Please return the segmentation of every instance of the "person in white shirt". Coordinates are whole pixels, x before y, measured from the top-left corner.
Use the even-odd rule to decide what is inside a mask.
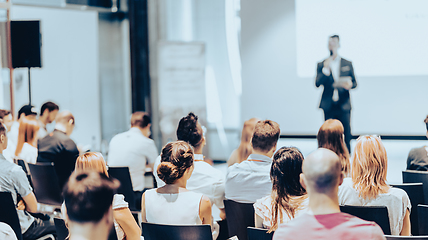
[[[4,122],[2,123],[5,125],[7,133],[9,134],[13,124],[14,124],[13,117],[10,111],[8,110],[0,109],[0,120]],[[3,155],[8,161],[13,162],[14,156],[14,152],[16,147],[16,143],[13,143],[9,137],[8,142],[8,148],[3,151]]]
[[[42,105],[40,112],[39,121],[40,128],[39,131],[38,136],[40,139],[44,137],[48,134],[48,131],[46,125],[52,123],[55,119],[57,115],[59,110],[59,106],[56,104],[52,102],[48,101]]]
[[[206,144],[206,141],[202,127],[198,121],[198,117],[192,112],[180,120],[177,130],[177,139],[188,143],[194,148],[194,169],[190,178],[187,182],[186,188],[191,191],[201,193],[208,197],[213,205],[214,203],[220,210],[220,218],[225,219],[224,203],[223,203],[225,192],[225,177],[223,173],[206,162],[204,160],[203,149]],[[155,176],[158,187],[164,186],[165,184],[159,177],[157,173],[157,169],[161,161],[160,155],[155,161],[153,174]]]
[[[109,146],[109,150],[107,162],[109,167],[128,167],[130,172],[131,179],[136,198],[136,206],[140,206],[141,196],[145,187],[144,174],[147,166],[151,167],[159,153],[153,140],[149,138],[150,134],[151,120],[147,113],[138,111],[132,114],[131,119],[131,129],[125,132],[118,134],[112,138]],[[130,203],[132,207],[135,203]]]
[[[270,177],[270,171],[272,163],[272,157],[275,152],[280,133],[280,128],[277,122],[269,120],[265,120],[256,122],[253,136],[251,141],[253,149],[251,154],[248,159],[240,163],[236,163],[228,168],[226,177],[225,198],[242,203],[255,203],[257,199],[267,196],[271,193],[272,185]]]
[[[21,117],[19,128],[18,140],[15,152],[15,158],[23,160],[28,163],[34,164],[37,162],[38,152],[37,145],[39,126],[37,120],[25,117]]]

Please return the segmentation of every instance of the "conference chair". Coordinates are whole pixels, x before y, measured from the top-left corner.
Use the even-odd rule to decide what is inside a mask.
[[[21,159],[14,159],[14,163],[20,166],[21,166],[21,167],[26,174],[27,176],[27,178],[30,184],[30,186],[34,188],[33,185],[31,178],[31,174],[29,170],[28,163]]]
[[[64,220],[59,218],[54,218],[54,222],[57,234],[57,240],[63,240],[67,239],[68,235],[69,235],[69,231],[66,225]],[[114,226],[112,226],[108,239],[109,240],[118,240],[117,237],[116,231]]]
[[[405,236],[389,235],[385,235],[386,240],[424,240],[428,239],[428,236]]]
[[[16,210],[15,205],[10,192],[0,192],[0,222],[3,222],[9,225],[13,230],[18,240],[23,240],[23,237],[19,220]],[[48,239],[55,240],[54,236],[52,234],[48,234],[46,235],[41,237],[36,240],[44,240]]]
[[[418,214],[419,231],[419,235],[423,236],[424,235],[428,235],[428,205],[424,205],[420,204],[416,207],[417,206],[412,207],[412,210],[417,208]]]
[[[341,211],[360,218],[364,220],[376,222],[381,228],[385,235],[390,235],[391,233],[390,222],[389,223],[388,211],[386,206],[352,206],[346,205],[344,206],[340,206]]]
[[[212,240],[212,236],[211,229],[210,225],[170,225],[158,224],[142,222],[142,235],[145,240]]]
[[[224,200],[225,209],[228,228],[229,233],[229,237],[236,236],[240,239],[247,239],[247,227],[254,227],[255,222],[254,217],[254,208],[252,203],[239,203],[232,200]]]
[[[248,240],[272,240],[274,232],[268,233],[268,231],[267,233],[268,229],[265,229],[250,227],[247,228]]]
[[[36,197],[38,202],[42,204],[51,205],[60,208],[63,201],[62,195],[57,176],[53,163],[38,163],[34,164],[28,163],[29,170],[31,174],[31,178],[33,183],[34,193]]]
[[[392,188],[393,187],[399,188],[405,191],[409,197],[412,207],[410,214],[411,230],[412,235],[415,236],[419,236],[418,210],[417,206],[424,203],[423,188],[423,184],[421,183],[404,183],[402,184],[391,184]]]
[[[227,219],[225,219],[223,220],[217,221],[218,224],[220,229],[219,230],[219,234],[217,238],[217,240],[227,240],[229,237],[229,235],[227,223]]]
[[[406,171],[402,171],[403,183],[423,183],[423,190],[424,200],[424,204],[428,204],[428,172],[426,171],[404,170]]]
[[[125,200],[129,205],[129,209],[132,211],[138,211],[136,207],[134,191],[133,192],[133,187],[130,175],[129,168],[127,167],[110,167],[109,166],[108,171],[110,177],[115,178],[120,181],[120,186],[118,190],[117,189],[117,193],[122,194],[124,195],[125,199]]]

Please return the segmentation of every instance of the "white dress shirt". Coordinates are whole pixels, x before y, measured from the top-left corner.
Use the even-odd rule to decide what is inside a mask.
[[[186,188],[190,191],[201,193],[210,199],[211,203],[216,205],[220,209],[224,208],[223,202],[225,194],[225,177],[223,173],[206,162],[204,162],[204,156],[201,154],[194,154],[194,169],[191,176],[187,182]],[[154,169],[153,173],[156,179],[157,185],[158,183],[158,188],[163,186],[166,184],[157,176],[157,168],[161,161],[160,155],[156,160],[154,165]]]
[[[17,155],[17,159],[21,159],[27,162],[27,163],[36,164],[37,160],[38,153],[38,149],[27,143],[24,143],[20,153],[18,157]]]
[[[109,167],[128,167],[129,169],[134,191],[141,191],[144,189],[145,185],[144,177],[146,165],[153,163],[158,155],[157,149],[153,140],[144,136],[138,128],[132,128],[126,132],[118,134],[112,138],[109,147],[109,152],[107,162]]]
[[[336,83],[339,82],[340,76],[340,72],[341,58],[338,54],[334,60],[333,58],[331,62],[330,63],[330,71],[328,71],[328,69],[323,68],[323,73],[328,76],[331,74],[332,74],[334,82]],[[333,94],[333,101],[338,101],[339,99],[338,91],[335,87]]]
[[[248,159],[240,163],[236,163],[228,168],[226,177],[225,198],[228,199],[243,203],[255,203],[257,200],[270,194],[272,189],[272,183],[270,177],[270,172],[272,161],[272,159],[266,156],[257,154],[251,154]]]

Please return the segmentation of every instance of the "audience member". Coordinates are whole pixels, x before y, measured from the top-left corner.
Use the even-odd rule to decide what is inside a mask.
[[[270,194],[272,187],[272,183],[270,177],[270,172],[273,153],[275,152],[280,132],[279,126],[276,122],[269,120],[265,120],[256,122],[254,133],[251,141],[253,149],[251,154],[247,159],[240,163],[236,163],[228,168],[226,177],[225,196],[228,199],[243,203],[255,203],[256,200]]]
[[[35,164],[37,160],[38,151],[37,150],[37,145],[39,126],[38,122],[34,119],[30,119],[26,117],[22,117],[20,121],[19,130],[18,140],[15,152],[15,157],[23,160],[29,163]]]
[[[209,198],[212,204],[215,204],[220,210],[220,216],[223,220],[225,218],[224,203],[223,203],[225,191],[225,177],[223,173],[213,167],[208,163],[204,161],[203,149],[206,144],[206,141],[202,127],[198,121],[198,117],[192,112],[180,120],[177,130],[177,139],[188,143],[193,147],[194,153],[194,168],[191,177],[188,179],[186,188],[191,191],[201,193]],[[158,177],[156,170],[154,174],[159,188],[166,184]],[[155,162],[154,169],[158,167],[161,162],[161,157],[158,157]]]
[[[152,167],[155,160],[158,155],[158,151],[153,140],[148,137],[151,135],[150,126],[151,128],[151,120],[147,113],[143,112],[134,112],[131,117],[131,127],[128,131],[118,134],[112,138],[109,146],[108,165],[112,167],[128,167],[130,172],[131,179],[136,198],[136,202],[139,206],[142,194],[145,187],[144,175],[147,166]]]
[[[120,194],[115,194],[113,200],[112,207],[113,211],[114,223],[118,239],[119,240],[139,240],[141,235],[141,230],[133,217],[131,212],[128,207],[128,203],[124,199],[124,195]],[[101,153],[95,152],[90,152],[82,155],[77,158],[76,162],[75,171],[95,171],[108,176],[107,168],[103,157]]]
[[[411,204],[407,193],[401,189],[391,187],[386,183],[387,169],[387,153],[379,137],[373,136],[360,136],[357,140],[353,155],[353,159],[351,171],[351,178],[346,178],[339,190],[339,201],[340,205],[371,206],[387,206],[392,235],[401,235],[410,236],[410,216]]]
[[[63,111],[58,114],[54,131],[42,139],[38,140],[38,155],[37,162],[53,162],[55,167],[61,189],[65,184],[74,169],[76,160],[79,155],[79,151],[73,140],[69,137],[72,133],[75,125],[75,119],[71,112],[67,111]]]
[[[161,224],[187,225],[212,224],[211,203],[208,197],[204,196],[200,193],[193,192],[186,189],[187,180],[192,176],[194,156],[192,148],[188,143],[182,141],[170,142],[162,149],[161,158],[161,163],[157,168],[158,176],[167,184],[159,188],[147,190],[143,195],[141,205],[142,221],[147,222]]]
[[[56,104],[52,102],[48,101],[42,105],[40,112],[40,115],[38,120],[40,127],[38,136],[40,139],[44,137],[48,134],[48,131],[46,125],[52,123],[55,119],[59,110],[59,106]]]
[[[342,170],[344,173],[345,177],[348,177],[350,173],[350,156],[344,138],[344,129],[342,124],[339,120],[333,119],[327,119],[324,123],[320,128],[317,135],[318,147],[321,148],[325,148],[330,150],[336,153],[339,157],[341,161],[342,166]]]
[[[13,123],[13,118],[11,112],[7,110],[0,109],[0,118],[5,126],[7,130],[7,132],[10,132],[12,126],[14,122]]]
[[[18,112],[18,121],[13,122],[13,123],[10,130],[8,134],[11,141],[14,145],[14,147],[16,147],[18,139],[19,132],[19,128],[20,120],[22,117],[27,117],[31,119],[36,119],[37,115],[37,111],[35,107],[31,105],[25,105],[21,107],[21,108]],[[15,150],[16,149],[13,149],[13,153]]]
[[[302,165],[304,158],[302,154],[297,148],[291,147],[282,147],[274,154],[270,175],[272,182],[272,193],[269,195],[256,201],[254,205],[255,213],[255,226],[261,228],[268,228],[270,233],[271,232],[275,231],[280,223],[285,223],[299,215],[307,211],[308,205],[308,200],[306,190],[300,185],[300,175],[302,172]]]
[[[407,162],[407,168],[408,170],[412,170],[427,171],[428,169],[428,146],[426,145],[421,147],[411,149],[411,150],[408,155]],[[428,114],[424,121],[426,128],[427,132],[426,133],[427,139],[428,137]]]
[[[8,141],[5,127],[0,121],[0,187],[2,192],[10,192],[14,202],[17,207],[17,212],[24,240],[34,240],[48,234],[56,234],[55,227],[48,222],[43,222],[41,219],[35,218],[28,212],[37,213],[37,200],[28,181],[27,176],[20,166],[17,165],[6,160],[2,154],[3,150],[7,148]]]
[[[4,110],[0,109],[0,120],[3,121],[4,126],[5,125],[8,135],[10,135],[10,131],[14,122],[13,119],[11,112],[7,110]],[[8,139],[8,143],[7,147],[8,148],[3,151],[3,155],[8,161],[13,162],[14,158],[15,155],[14,155],[16,147],[16,143],[12,142],[9,137]]]
[[[338,202],[338,187],[343,181],[343,175],[341,163],[339,157],[332,151],[324,148],[320,148],[308,156],[303,162],[303,172],[301,175],[301,182],[308,194],[310,212],[305,213],[285,224],[281,224],[274,235],[273,240],[293,239],[385,239],[382,231],[378,225],[373,222],[368,222],[345,213],[341,213]]]
[[[115,193],[120,184],[116,179],[110,179],[104,174],[95,171],[79,172],[73,172],[64,188],[63,193],[66,211],[66,215],[70,236],[69,240],[107,240],[113,223],[113,215],[112,204]]]
[[[248,158],[252,151],[251,140],[252,136],[253,136],[255,124],[260,120],[256,118],[252,118],[244,122],[244,124],[241,137],[241,141],[239,147],[233,151],[228,161],[227,162],[228,166],[230,166],[236,163],[240,163]]]

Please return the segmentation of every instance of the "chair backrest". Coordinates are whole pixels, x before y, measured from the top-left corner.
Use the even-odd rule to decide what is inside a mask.
[[[32,164],[28,163],[29,171],[30,171],[34,189],[34,193],[39,203],[57,206],[59,206],[62,204],[63,200],[56,172],[53,163],[42,163]]]
[[[132,211],[136,211],[137,209],[135,205],[135,197],[133,189],[133,187],[130,175],[129,168],[127,167],[109,167],[108,172],[110,177],[116,178],[120,182],[120,186],[117,191],[117,193],[122,194],[124,195],[126,203],[127,202],[128,202],[130,210]]]
[[[388,210],[386,206],[351,206],[345,205],[347,206],[340,206],[341,211],[360,218],[364,220],[376,222],[381,228],[385,235],[389,235],[391,234],[391,230],[388,213]]]
[[[229,237],[236,236],[240,239],[247,239],[247,227],[254,227],[254,208],[252,203],[239,203],[232,200],[224,200],[225,209],[228,228],[229,233]]]
[[[59,218],[54,218],[54,222],[57,234],[57,240],[64,240],[68,237],[69,233],[69,232],[68,228],[67,228],[64,220]],[[117,240],[117,235],[114,226],[112,226],[112,229],[109,235],[109,236],[108,240]]]
[[[424,204],[428,204],[428,172],[424,171],[406,170],[407,171],[402,171],[403,183],[423,183],[423,190],[424,200]]]
[[[386,240],[423,240],[421,239],[427,240],[428,238],[428,236],[403,236],[389,235],[385,235]]]
[[[9,225],[13,229],[18,240],[22,240],[23,238],[20,225],[19,219],[16,210],[14,202],[12,198],[11,193],[7,192],[0,192],[0,222],[3,222]]]
[[[30,186],[34,188],[32,182],[31,178],[31,174],[29,170],[27,162],[23,161],[25,160],[19,159],[15,159],[14,161],[17,165],[21,166],[21,167],[26,174],[27,176],[27,178],[30,184]]]
[[[250,227],[248,227],[247,230],[248,236],[248,240],[272,240],[274,232],[268,233],[267,231],[269,230],[265,229]]]
[[[142,234],[145,240],[212,240],[211,226],[207,225],[168,225],[160,224],[148,223],[142,222]]]
[[[406,192],[409,197],[412,206],[413,206],[412,210],[410,214],[411,230],[412,235],[415,236],[419,235],[418,211],[418,210],[417,206],[424,203],[423,188],[423,184],[421,183],[404,183],[402,184],[391,184],[391,186],[402,189]]]
[[[412,207],[412,211],[417,208],[418,214],[419,233],[418,235],[428,235],[428,205],[423,205],[421,204],[416,207],[414,206]]]

